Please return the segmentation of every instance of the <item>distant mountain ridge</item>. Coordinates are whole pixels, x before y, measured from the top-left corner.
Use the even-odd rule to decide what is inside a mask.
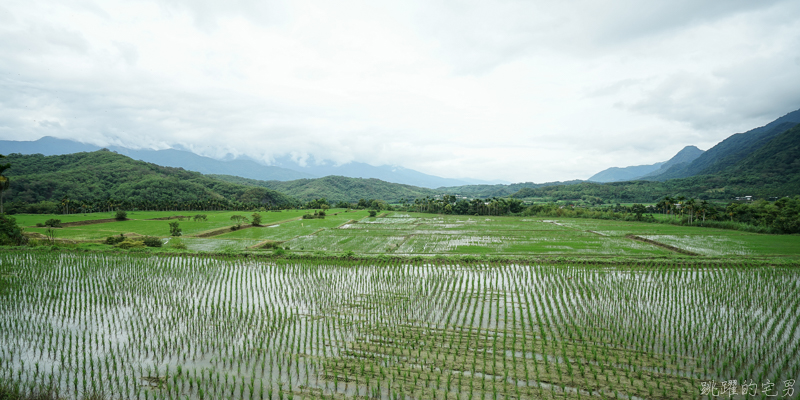
[[[314,177],[339,176],[368,179],[373,178],[388,182],[410,185],[432,189],[444,187],[460,186],[474,184],[498,183],[503,181],[491,182],[468,178],[464,179],[446,178],[431,175],[399,166],[384,165],[380,166],[374,166],[359,162],[351,162],[338,165],[326,160],[320,161],[313,158],[309,159],[302,165],[286,156],[276,158],[274,165],[308,174]]]
[[[604,183],[608,182],[612,182],[632,180],[640,176],[650,173],[659,169],[665,162],[657,162],[659,163],[645,165],[622,167],[611,167],[599,172],[587,179],[587,181]]]
[[[683,163],[689,163],[701,155],[704,151],[692,145],[685,147],[674,156],[670,160],[653,164],[624,167],[612,167],[598,173],[587,179],[588,181],[605,183],[610,182],[617,182],[642,179],[647,179],[664,173],[674,166]]]
[[[253,161],[247,160],[237,160],[223,161],[198,155],[187,151],[172,149],[161,150],[133,149],[110,145],[107,149],[137,160],[143,161],[166,167],[181,168],[192,171],[208,174],[213,173],[235,175],[253,179],[294,180],[313,177],[312,175],[279,167],[261,165]],[[80,152],[93,152],[101,149],[99,146],[46,136],[34,141],[0,141],[0,146],[6,154],[16,153],[25,154],[42,154],[46,156],[72,154]]]
[[[470,184],[507,183],[503,181],[490,182],[468,178],[464,179],[444,178],[397,166],[373,166],[365,163],[355,162],[337,165],[327,161],[316,162],[313,158],[303,165],[286,156],[277,158],[274,165],[268,165],[245,157],[226,160],[221,160],[198,155],[190,151],[179,149],[151,150],[147,149],[133,149],[109,145],[108,149],[135,159],[169,167],[181,168],[206,174],[232,175],[250,179],[269,181],[287,181],[301,179],[309,179],[332,175],[366,179],[373,178],[389,182],[429,188],[466,185]],[[62,155],[80,152],[90,152],[100,150],[99,146],[51,137],[43,137],[34,141],[16,141],[0,140],[0,148],[4,154],[18,153],[23,154]]]
[[[677,166],[682,166],[687,165],[695,160],[702,155],[704,151],[692,145],[685,147],[669,160],[661,165],[658,169],[651,172],[635,178],[636,180],[647,179],[659,176],[667,172]]]
[[[662,181],[670,179],[689,177],[699,175],[706,175],[718,173],[736,164],[755,152],[768,143],[775,137],[788,130],[800,122],[800,109],[789,113],[775,120],[764,126],[742,133],[732,135],[714,146],[692,162],[682,166],[676,165],[664,173],[653,178]]]
[[[208,177],[237,184],[265,188],[279,192],[306,202],[320,198],[326,198],[330,204],[334,205],[339,202],[356,203],[361,199],[369,200],[373,199],[382,200],[393,203],[399,203],[405,200],[411,202],[416,198],[433,197],[441,193],[436,190],[408,185],[387,182],[373,178],[368,179],[339,176],[328,176],[320,178],[288,181],[262,181],[224,175],[208,175]]]
[[[544,198],[552,200],[566,200],[579,199],[585,196],[597,196],[607,201],[630,202],[654,202],[666,196],[682,196],[689,198],[728,200],[743,196],[753,196],[758,199],[780,198],[800,195],[800,109],[787,114],[764,126],[742,133],[733,134],[690,162],[681,161],[679,157],[674,157],[674,164],[667,171],[648,180],[637,180],[620,182],[598,183],[587,182],[575,185],[544,186],[524,188],[513,195],[518,198]]]

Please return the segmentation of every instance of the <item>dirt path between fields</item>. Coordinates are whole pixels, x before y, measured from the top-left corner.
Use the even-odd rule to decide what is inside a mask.
[[[60,224],[60,227],[69,227],[89,225],[96,224],[113,222],[117,222],[118,220],[114,218],[109,218],[111,219],[88,220],[63,223]]]
[[[232,230],[233,226],[218,228],[198,233],[199,234],[190,235],[186,237],[206,238],[220,235],[238,230],[256,227],[251,224],[243,224],[237,229],[233,229]],[[302,217],[297,217],[290,219],[274,222],[267,224],[257,226],[260,228],[267,228],[271,226],[279,225],[285,223],[302,219]]]
[[[675,252],[682,254],[693,256],[700,256],[700,254],[696,253],[673,246],[658,242],[653,240],[630,234],[625,236],[626,238],[637,241],[646,243],[669,250]]]
[[[148,219],[148,220],[152,221],[161,220],[180,219],[189,219],[194,218],[189,216],[173,215],[175,216],[163,217]]]

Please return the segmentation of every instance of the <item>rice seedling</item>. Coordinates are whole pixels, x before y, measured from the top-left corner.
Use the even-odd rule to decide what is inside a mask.
[[[64,398],[80,398],[99,393],[108,398],[145,399],[271,399],[328,398],[431,399],[647,398],[672,399],[707,397],[722,390],[722,382],[739,381],[737,399],[746,384],[756,383],[758,395],[766,395],[764,383],[776,383],[773,393],[781,394],[800,374],[800,316],[793,312],[800,307],[800,274],[797,269],[738,264],[718,265],[651,263],[624,265],[532,265],[414,261],[378,261],[368,266],[356,261],[260,261],[243,258],[170,257],[0,252],[0,273],[8,287],[0,296],[0,380],[33,391],[55,390]],[[718,387],[717,392],[703,392],[713,381]]]

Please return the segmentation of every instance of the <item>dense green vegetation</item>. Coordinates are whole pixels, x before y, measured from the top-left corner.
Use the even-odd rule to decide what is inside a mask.
[[[4,214],[0,214],[0,245],[21,245],[26,241],[22,234],[22,231],[13,217]]]
[[[500,198],[494,197],[486,200],[480,199],[475,199],[469,200],[463,199],[459,199],[451,195],[445,195],[440,198],[432,198],[428,197],[421,199],[416,199],[413,203],[407,204],[403,204],[404,208],[410,211],[463,215],[507,215],[521,212],[523,209],[523,204],[521,200],[510,198]]]
[[[462,197],[471,198],[507,197],[525,188],[535,188],[553,186],[563,186],[577,184],[584,181],[579,180],[562,182],[551,182],[538,184],[531,182],[517,183],[505,185],[501,184],[493,185],[470,185],[451,187],[444,187],[436,189],[438,192]]]
[[[438,191],[414,186],[387,182],[376,179],[370,179],[352,178],[340,176],[330,176],[314,179],[302,179],[290,181],[262,181],[226,175],[208,175],[214,178],[242,185],[266,188],[280,192],[306,202],[325,197],[332,205],[340,202],[351,203],[357,203],[361,199],[377,199],[392,203],[396,203],[422,197],[435,195]]]
[[[0,164],[0,214],[4,214],[4,198],[5,192],[10,186],[10,181],[4,174],[6,169],[10,168],[10,164],[6,163],[7,164]],[[0,155],[0,159],[4,159],[7,157],[1,154]]]
[[[91,212],[116,209],[175,210],[253,209],[262,208],[269,209],[294,207],[300,204],[297,200],[270,189],[240,185],[214,179],[198,173],[141,162],[109,151],[101,151],[54,156],[10,154],[7,159],[11,166],[5,172],[14,182],[5,193],[7,213],[35,212],[60,213]]]

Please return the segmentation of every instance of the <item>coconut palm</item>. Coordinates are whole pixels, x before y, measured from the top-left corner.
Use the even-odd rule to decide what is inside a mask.
[[[693,220],[694,209],[696,206],[696,202],[694,198],[691,198],[685,202],[685,208],[688,210],[689,214],[689,224],[692,224]]]
[[[2,174],[6,169],[10,168],[10,164],[0,164],[0,214],[4,214],[3,203],[3,198],[4,192],[8,189],[10,185],[10,181],[7,177]],[[0,158],[5,158],[5,155],[0,155]]]

